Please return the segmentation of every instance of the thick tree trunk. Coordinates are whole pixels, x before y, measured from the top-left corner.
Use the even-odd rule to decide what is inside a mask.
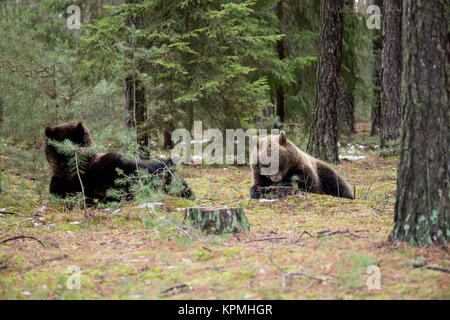
[[[276,91],[277,100],[276,101],[276,113],[282,123],[285,121],[285,95],[284,88],[281,83],[280,86]],[[277,51],[279,59],[282,60],[285,58],[285,48],[284,39],[282,39],[277,42]],[[283,8],[284,4],[283,1],[279,1],[276,6],[276,13],[278,18],[281,23],[284,19]]]
[[[383,42],[383,35],[381,29],[373,29],[372,32],[374,32],[373,46],[374,66],[372,74],[372,79],[374,87],[373,96],[374,94],[374,99],[371,111],[371,118],[372,122],[370,135],[373,136],[377,135],[380,131],[381,123],[381,89],[382,85],[381,74],[381,61]],[[383,0],[375,0],[374,3],[376,5],[383,11]],[[381,14],[381,19],[383,16],[382,12]]]
[[[311,128],[308,146],[308,152],[314,156],[320,159],[331,162],[338,162],[338,121],[340,97],[340,92],[339,85],[341,73],[342,44],[343,22],[343,14],[344,0],[329,1],[321,0],[321,23],[319,49],[319,58],[317,70],[317,78],[315,98],[315,106],[313,122]]]
[[[203,208],[201,207],[197,208],[187,208],[185,212],[184,222],[189,224],[194,227],[208,233],[222,234],[225,233],[237,233],[250,230],[250,225],[246,217],[242,208],[225,208],[221,209],[211,208]]]
[[[402,0],[385,0],[384,5],[385,16],[384,17],[384,42],[382,54],[382,83],[383,91],[382,98],[381,128],[380,143],[382,149],[388,147],[389,143],[399,138],[399,129],[401,125],[401,79],[402,57],[401,47],[402,35]]]
[[[148,146],[148,134],[142,130],[142,124],[147,120],[146,111],[146,103],[145,88],[142,82],[137,77],[137,70],[132,70],[124,80],[124,96],[125,106],[128,115],[126,121],[127,127],[136,129],[137,142],[142,146]],[[131,27],[133,24],[136,29],[141,29],[143,25],[142,16],[136,16],[134,17],[130,17],[126,19],[126,25]],[[140,0],[126,0],[125,4],[135,4],[140,3]],[[133,46],[133,39],[129,38],[127,40],[130,46]]]
[[[403,28],[405,32],[403,62],[402,105],[402,126],[397,183],[397,198],[395,208],[393,239],[406,241],[413,245],[425,246],[442,245],[448,242],[450,234],[449,198],[450,188],[450,142],[449,133],[450,115],[449,110],[450,82],[450,43],[448,35],[448,18],[450,11],[449,5],[439,0],[407,0]]]

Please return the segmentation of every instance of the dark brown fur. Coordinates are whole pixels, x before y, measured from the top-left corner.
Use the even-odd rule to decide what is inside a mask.
[[[111,188],[124,188],[124,186],[117,186],[115,182],[119,176],[117,169],[122,170],[125,175],[131,175],[139,168],[143,168],[149,171],[150,174],[163,173],[163,184],[165,188],[172,180],[172,175],[167,171],[175,165],[171,160],[154,163],[132,161],[125,158],[120,154],[116,152],[106,152],[108,153],[97,154],[88,159],[88,164],[84,172],[81,177],[86,197],[91,200],[96,199],[100,201],[106,201],[113,200],[106,197],[107,190]],[[45,127],[46,142],[45,153],[53,174],[50,184],[50,193],[63,197],[82,191],[81,185],[78,176],[71,174],[68,165],[68,159],[64,156],[58,153],[56,149],[48,144],[48,139],[52,139],[58,141],[63,141],[67,139],[80,146],[89,146],[93,140],[87,127],[80,122],[76,123],[64,123],[54,127]],[[193,193],[183,180],[184,190],[178,196],[189,198],[193,197]],[[125,190],[129,187],[125,185]]]

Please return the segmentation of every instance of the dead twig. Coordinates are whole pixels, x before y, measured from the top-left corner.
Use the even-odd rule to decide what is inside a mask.
[[[24,270],[24,271],[28,271],[36,267],[46,264],[46,263],[56,261],[61,260],[68,257],[68,255],[66,254],[59,256],[53,258],[45,259],[40,262],[37,264],[31,266],[25,269]]]
[[[413,264],[413,266],[414,268],[427,269],[444,272],[446,273],[450,273],[450,269],[448,268],[443,267],[438,265],[422,264]]]
[[[174,295],[184,291],[188,290],[189,287],[185,284],[181,284],[179,285],[173,286],[169,288],[165,289],[160,292],[161,296],[163,296]]]
[[[342,234],[351,232],[348,230],[350,229],[346,229],[342,230],[333,230],[335,231],[329,230],[324,230],[317,232],[317,233],[319,237],[328,236],[336,234]]]
[[[259,238],[249,239],[243,242],[245,242],[246,243],[254,241],[268,241],[273,240],[286,239],[286,237],[284,236],[280,236],[278,237],[271,237]]]
[[[317,232],[317,236],[319,237],[330,236],[338,234],[348,234],[352,237],[357,238],[363,238],[363,237],[356,234],[354,232],[359,232],[368,231],[366,230],[357,230],[352,232],[348,229],[345,229],[341,230],[325,230]]]
[[[301,232],[299,237],[298,239],[294,241],[294,243],[298,243],[301,239],[304,234],[305,236],[305,234],[310,236],[310,237],[314,238],[314,236],[310,234],[310,233],[305,230]]]
[[[22,213],[15,212],[9,211],[0,211],[0,215],[4,214],[5,215],[21,215]]]
[[[20,235],[21,236],[16,236],[8,239],[2,240],[0,243],[2,244],[7,243],[7,242],[16,240],[21,239],[32,239],[38,242],[45,248],[46,246],[44,242],[32,236]]]
[[[286,281],[288,278],[295,277],[306,277],[318,281],[318,283],[327,282],[326,280],[306,273],[300,272],[293,272],[285,274],[284,274],[282,278],[282,288],[285,289],[286,287]]]

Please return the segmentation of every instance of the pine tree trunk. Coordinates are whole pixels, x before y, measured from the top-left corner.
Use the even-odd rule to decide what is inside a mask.
[[[384,42],[382,54],[382,83],[383,85],[382,114],[380,142],[382,149],[388,147],[389,142],[399,138],[399,129],[401,125],[401,79],[402,57],[401,47],[402,35],[402,0],[385,0],[384,5],[385,16],[384,17]]]
[[[208,233],[220,234],[227,233],[236,233],[250,230],[250,225],[246,217],[242,208],[226,208],[222,209],[208,208],[197,208],[187,208],[185,212],[184,222],[189,224],[194,227]]]
[[[281,123],[282,121],[282,124],[285,120],[285,114],[284,109],[285,111],[284,102],[285,99],[284,94],[284,89],[283,87],[279,87],[276,91],[277,96],[276,107],[276,113]]]
[[[0,99],[0,127],[3,121],[3,101],[4,100]]]
[[[144,146],[148,145],[148,137],[147,133],[140,128],[141,124],[145,123],[146,119],[145,96],[145,89],[140,81],[135,79],[134,77],[127,77],[124,81],[124,98],[126,109],[128,112],[128,117],[126,121],[127,128],[136,128],[137,140],[140,145]]]
[[[357,72],[356,67],[357,60],[356,62],[355,46],[348,46],[347,50],[343,50],[342,64],[346,66],[347,70],[342,72],[340,87],[341,96],[340,97],[339,120],[341,129],[343,129],[351,133],[356,133],[355,108],[354,94],[355,86],[355,81],[352,79]],[[355,18],[354,5],[354,0],[345,0],[344,3],[348,10],[344,11],[344,26],[345,24],[345,19],[351,19]],[[345,73],[350,74],[350,77],[345,77]],[[352,78],[347,82],[344,80]],[[343,43],[347,40],[343,38]],[[347,43],[351,43],[348,38]]]
[[[383,44],[383,35],[381,29],[375,29],[371,30],[374,34],[373,46],[374,66],[372,74],[372,79],[374,87],[373,96],[374,94],[374,99],[371,111],[371,116],[372,122],[370,135],[373,136],[377,135],[380,131],[381,123],[381,89],[382,85],[381,74],[381,60]],[[383,16],[383,0],[375,0],[374,3],[376,5],[381,9],[381,19]]]
[[[277,100],[276,101],[276,113],[282,123],[285,121],[285,95],[284,88],[281,83],[280,86],[276,91]],[[285,58],[285,48],[284,39],[282,39],[277,42],[277,51],[279,59],[282,60]],[[276,13],[278,18],[280,22],[284,19],[283,9],[283,5],[284,5],[283,1],[279,1],[276,6]]]
[[[164,138],[163,145],[163,149],[168,150],[166,149],[173,148],[173,144],[171,134],[168,130],[164,132]]]
[[[317,70],[317,77],[315,99],[315,107],[313,121],[311,128],[308,146],[308,152],[314,156],[320,159],[331,162],[338,162],[338,121],[340,97],[340,92],[339,85],[341,73],[342,44],[343,22],[343,14],[344,0],[329,1],[321,0],[321,24],[319,46],[319,58]]]
[[[340,102],[340,110],[339,112],[340,124],[344,125],[344,129],[351,133],[357,133],[356,127],[355,112],[355,104],[353,92],[345,82],[342,82]]]
[[[440,0],[407,0],[403,28],[405,35],[403,45],[402,121],[402,126],[397,183],[397,198],[395,208],[393,239],[406,241],[413,245],[426,246],[445,245],[450,237],[449,199],[450,195],[450,142],[449,133],[450,115],[449,110],[450,82],[450,42],[448,36],[448,17],[450,13],[449,5]]]
[[[137,142],[142,146],[148,146],[148,134],[142,130],[141,126],[146,120],[146,97],[144,84],[137,77],[137,70],[132,70],[124,80],[124,95],[125,107],[127,111],[127,115],[126,124],[128,128],[136,128]],[[125,22],[127,26],[133,26],[137,29],[143,28],[143,21],[140,15],[133,17],[128,17]],[[135,4],[140,3],[140,0],[126,0],[125,4]],[[127,40],[130,46],[133,46],[133,39],[129,38]]]

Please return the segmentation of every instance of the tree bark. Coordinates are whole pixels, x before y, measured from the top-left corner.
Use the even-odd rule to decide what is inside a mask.
[[[124,96],[125,106],[128,116],[126,120],[126,124],[128,128],[135,128],[136,132],[137,142],[142,146],[148,146],[148,134],[142,128],[142,124],[146,122],[147,118],[146,111],[146,96],[144,84],[142,82],[138,77],[138,70],[131,70],[127,73],[129,74],[124,80]],[[133,26],[137,29],[143,28],[143,23],[142,16],[136,16],[134,17],[128,17],[125,22],[127,26]],[[126,0],[125,4],[135,4],[140,3],[140,0]],[[128,37],[127,41],[130,46],[134,46],[132,37]]]
[[[342,81],[341,85],[342,85],[341,89],[340,104],[340,109],[339,113],[340,123],[344,125],[346,130],[351,133],[357,133],[356,127],[355,112],[355,102],[353,92],[346,83]]]
[[[449,205],[450,181],[449,177],[450,167],[449,109],[450,83],[450,41],[448,35],[448,19],[450,12],[449,4],[438,0],[407,0],[403,28],[405,35],[403,45],[402,123],[397,183],[397,197],[395,207],[393,240],[402,240],[418,246],[434,246],[446,244],[450,236]]]
[[[320,159],[331,162],[339,163],[337,141],[338,143],[338,121],[340,97],[339,83],[341,74],[342,42],[343,24],[343,14],[344,0],[329,1],[321,0],[321,21],[319,49],[319,57],[317,71],[317,77],[315,99],[315,106],[313,122],[311,128],[308,146],[308,152],[314,156]]]
[[[371,116],[372,122],[370,135],[373,136],[377,135],[380,131],[381,123],[381,89],[382,85],[381,76],[381,60],[383,44],[383,35],[381,29],[373,29],[374,34],[373,45],[374,66],[372,74],[372,79],[374,87],[373,96],[374,96],[374,100],[371,111]],[[376,5],[381,9],[381,20],[383,16],[383,0],[375,0],[374,3]]]
[[[3,122],[3,101],[4,100],[0,99],[0,127]]]
[[[225,233],[236,233],[250,230],[250,225],[246,217],[242,208],[226,208],[222,209],[208,208],[197,208],[187,208],[185,213],[184,222],[189,224],[194,227],[208,233],[222,234]]]
[[[382,150],[388,146],[390,142],[399,138],[399,129],[401,125],[401,79],[402,57],[401,47],[402,35],[402,0],[385,0],[384,5],[384,43],[382,53],[382,85],[383,89],[382,98],[381,127],[380,142]]]
[[[285,122],[285,95],[284,88],[282,84],[280,84],[276,91],[277,100],[276,101],[276,113],[281,123]],[[285,48],[284,39],[282,39],[277,42],[277,51],[279,59],[282,60],[285,58]],[[284,5],[283,1],[279,1],[276,6],[276,14],[281,24],[284,18],[283,9],[283,5]]]
[[[168,131],[164,131],[164,135],[163,148],[164,149],[166,150],[170,148],[173,148],[173,144],[171,135],[170,131],[166,130]]]
[[[346,50],[343,49],[343,56],[342,64],[347,67],[347,71],[342,71],[342,80],[340,90],[341,95],[340,98],[339,121],[342,128],[351,133],[356,133],[355,108],[354,89],[355,91],[355,75],[357,72],[356,68],[357,64],[354,42],[354,39],[345,39],[345,32],[343,42],[346,42],[348,45]],[[347,27],[354,26],[352,23],[353,19],[359,19],[355,16],[354,7],[354,0],[345,0],[344,3],[347,8],[344,12],[344,26],[345,24],[345,20],[348,18]],[[345,77],[346,73],[348,77]]]

